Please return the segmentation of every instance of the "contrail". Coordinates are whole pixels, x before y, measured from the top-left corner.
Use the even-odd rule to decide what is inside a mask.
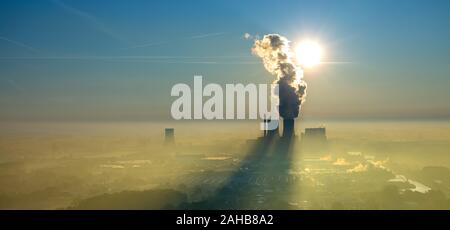
[[[75,8],[67,4],[60,0],[52,0],[55,4],[59,6],[68,12],[73,14],[76,15],[90,24],[96,29],[101,32],[106,34],[115,39],[122,42],[125,42],[125,39],[124,39],[120,36],[108,28],[95,17],[92,15],[88,13]]]
[[[217,36],[225,34],[224,32],[220,32],[218,33],[214,33],[204,34],[192,36],[191,35],[190,39],[198,39],[202,38],[211,37]]]
[[[262,63],[260,62],[230,62],[210,61],[178,61],[166,60],[168,61],[162,60],[123,60],[126,62],[133,62],[152,63],[171,64],[199,64],[218,65],[259,65]]]
[[[0,61],[12,61],[16,60],[21,61],[106,61],[129,62],[163,63],[172,64],[205,64],[228,65],[248,65],[261,64],[261,62],[250,61],[252,57],[250,56],[234,55],[236,56],[55,56],[27,57],[0,57]]]
[[[123,49],[131,49],[142,48],[156,46],[163,45],[168,43],[170,42],[154,42],[156,43],[151,43],[139,45],[128,47]]]
[[[10,43],[15,45],[26,49],[30,51],[37,52],[38,50],[33,47],[30,46],[18,41],[12,40],[8,38],[0,36],[0,40],[2,40]]]
[[[144,44],[132,46],[123,49],[132,49],[150,47],[157,46],[161,45],[168,44],[179,41],[183,40],[194,39],[201,39],[205,38],[218,36],[226,34],[223,32],[218,32],[214,33],[211,33],[196,35],[188,37],[181,38],[168,41],[155,42],[151,43]]]
[[[0,60],[154,60],[181,59],[185,60],[186,59],[244,59],[248,59],[252,58],[251,56],[235,55],[228,56],[52,56],[30,57],[0,57]]]

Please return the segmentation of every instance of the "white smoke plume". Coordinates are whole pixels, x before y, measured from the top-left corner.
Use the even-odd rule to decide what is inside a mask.
[[[303,76],[303,70],[295,65],[293,58],[293,53],[289,45],[289,40],[281,35],[275,34],[267,34],[261,40],[256,40],[252,48],[252,52],[263,60],[266,70],[277,77],[276,83],[279,85],[279,100],[280,98],[279,110],[280,116],[286,119],[293,119],[299,116],[300,107],[306,96],[306,92],[307,84],[302,80]]]

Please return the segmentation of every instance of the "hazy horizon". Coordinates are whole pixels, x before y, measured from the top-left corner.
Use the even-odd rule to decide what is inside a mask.
[[[290,0],[276,1],[201,0],[191,1],[169,0],[140,1],[46,0],[5,0],[0,2],[0,209],[179,209],[236,209],[253,210],[276,209],[343,209],[356,210],[367,209],[450,210],[450,1],[400,0],[322,0],[316,1]],[[278,87],[273,98],[279,99],[275,117],[265,112],[261,87],[276,83]],[[249,120],[250,113],[271,120],[280,117],[279,130],[260,131],[262,120]],[[227,84],[251,85],[246,93],[244,87],[226,88]],[[202,75],[202,87],[193,79]],[[242,111],[247,112],[245,118],[237,116]]]
[[[311,2],[307,1],[284,1],[278,4],[226,1],[201,1],[196,3],[167,1],[137,2],[132,5],[119,0],[109,2],[56,0],[38,2],[23,0],[1,2],[0,13],[0,121],[23,120],[164,120],[170,118],[170,105],[175,98],[170,96],[171,87],[178,83],[192,84],[194,75],[202,75],[207,83],[225,84],[230,83],[271,83],[274,79],[263,67],[260,59],[251,53],[254,38],[273,33],[284,35],[295,45],[303,40],[314,39],[323,46],[322,65],[305,70],[305,80],[308,84],[308,96],[302,107],[302,116],[310,118],[322,117],[361,118],[450,118],[449,63],[450,59],[449,30],[449,3],[445,1],[428,2],[419,0],[395,1],[362,1],[356,0]],[[252,39],[244,39],[247,32]]]

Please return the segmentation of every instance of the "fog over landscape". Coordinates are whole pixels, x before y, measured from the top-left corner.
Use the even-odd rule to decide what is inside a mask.
[[[217,209],[262,210],[267,209],[310,210],[337,209],[350,210],[373,209],[450,209],[450,1],[400,0],[328,0],[314,1],[292,0],[275,1],[203,0],[190,1],[170,0],[135,1],[55,0],[1,0],[0,5],[0,209],[82,210],[87,209]]]
[[[237,208],[260,209],[282,208],[293,209],[450,209],[450,154],[450,123],[446,121],[359,121],[355,122],[337,121],[324,122],[314,121],[301,121],[296,129],[297,139],[304,128],[324,126],[327,132],[327,147],[323,151],[311,152],[302,148],[301,141],[294,145],[291,165],[278,173],[270,173],[271,167],[258,168],[258,164],[266,163],[253,160],[250,166],[246,163],[257,138],[262,135],[257,122],[175,122],[57,123],[14,123],[2,124],[0,144],[0,209],[177,209],[216,208],[220,209]],[[242,193],[231,198],[217,198],[223,189],[234,189],[240,183],[245,183]],[[175,145],[164,145],[164,127],[173,127],[175,131]],[[239,174],[239,180],[232,179]]]

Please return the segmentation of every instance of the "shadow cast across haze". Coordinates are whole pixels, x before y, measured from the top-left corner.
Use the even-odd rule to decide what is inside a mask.
[[[253,210],[258,209],[290,209],[289,200],[290,199],[293,185],[290,173],[293,164],[294,146],[296,143],[296,136],[280,137],[277,135],[271,135],[258,138],[250,149],[238,168],[227,180],[225,184],[219,188],[211,195],[202,201],[185,204],[179,209],[212,209],[216,210],[231,209]]]

